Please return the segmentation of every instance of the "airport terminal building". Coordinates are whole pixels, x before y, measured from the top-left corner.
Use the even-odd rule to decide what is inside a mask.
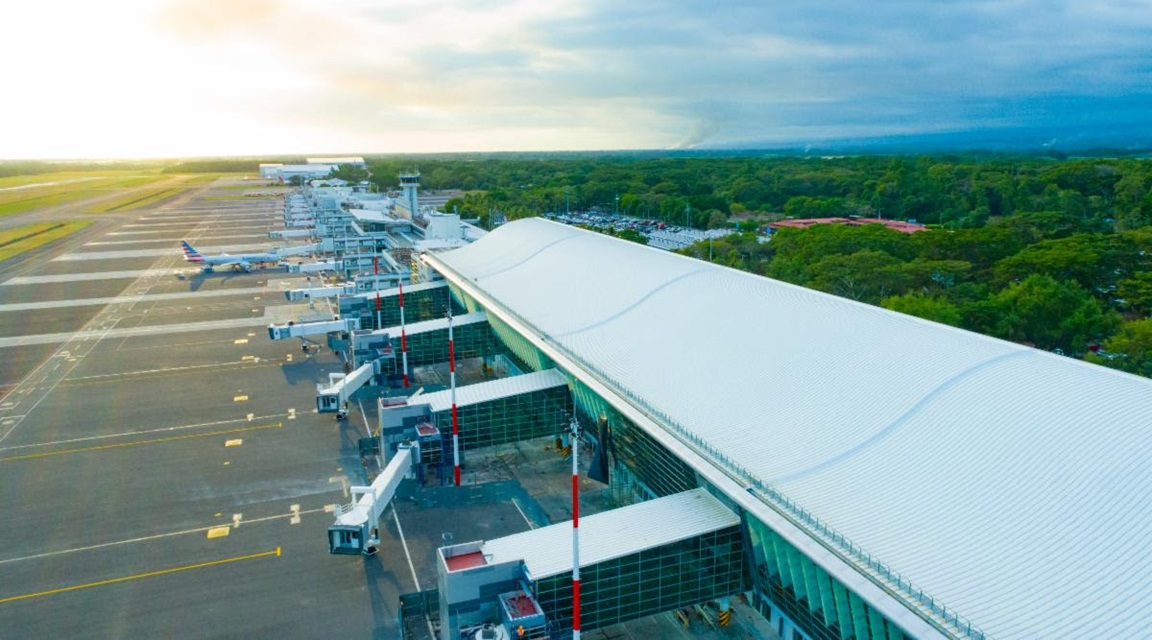
[[[1152,437],[1152,381],[545,220],[513,221],[465,248],[421,256],[425,266],[446,279],[454,297],[469,313],[484,313],[498,341],[524,371],[556,370],[566,379],[576,417],[609,461],[612,489],[633,497],[634,504],[581,520],[584,627],[590,629],[701,601],[744,595],[785,639],[1131,637],[1152,625],[1152,563],[1146,550],[1152,534]],[[507,620],[545,616],[561,626],[572,615],[570,543],[564,525],[552,525],[506,538],[442,549],[439,613],[446,629],[486,599],[499,601]],[[536,604],[524,608],[519,590],[530,591]]]

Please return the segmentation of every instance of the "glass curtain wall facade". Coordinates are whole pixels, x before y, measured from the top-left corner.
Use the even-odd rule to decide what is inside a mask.
[[[905,640],[903,632],[788,543],[769,527],[754,519],[749,519],[749,532],[757,565],[754,578],[757,600],[766,599],[787,616],[813,640]],[[763,603],[758,603],[759,610],[772,619]]]
[[[560,434],[567,431],[572,409],[571,397],[567,387],[557,387],[458,407],[458,421],[461,445],[466,450],[527,440],[543,436]],[[434,412],[436,423],[442,429],[451,430],[451,410]]]
[[[479,322],[455,326],[453,332],[455,355],[458,362],[464,359],[478,357],[491,357],[502,351],[488,323]],[[407,336],[408,350],[408,362],[410,367],[423,366],[448,362],[448,333],[446,328]],[[400,354],[400,335],[389,336],[395,353]]]
[[[353,309],[350,305],[346,311],[342,303],[341,317],[359,317],[361,329],[376,329],[400,326],[399,297],[394,295],[380,298],[379,324],[377,324],[376,300],[368,297],[366,304],[360,303]],[[436,319],[445,317],[449,298],[447,287],[405,293],[405,323],[411,323]],[[453,313],[459,313],[462,308],[455,304]]]
[[[746,563],[739,526],[722,530],[581,568],[581,630],[591,630],[736,594],[746,588]],[[572,581],[569,573],[538,580],[533,586],[533,592],[546,615],[553,637],[561,637],[572,624]]]

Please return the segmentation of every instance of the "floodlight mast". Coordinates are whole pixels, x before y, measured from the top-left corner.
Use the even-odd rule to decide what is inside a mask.
[[[409,388],[409,374],[407,353],[406,340],[406,330],[404,306],[404,299],[402,282],[398,282],[399,290],[399,309],[401,328],[401,350],[403,374],[403,385],[405,389]]]
[[[574,415],[570,423],[572,462],[572,507],[573,521],[572,540],[573,592],[573,640],[579,640],[580,636],[580,575],[579,546],[579,489],[578,466],[579,436],[579,424]]]
[[[447,311],[448,329],[448,352],[450,372],[451,417],[452,425],[453,456],[454,466],[454,478],[455,486],[460,486],[461,482],[459,455],[458,416],[456,398],[456,370],[454,352],[454,341],[451,302],[450,298]]]

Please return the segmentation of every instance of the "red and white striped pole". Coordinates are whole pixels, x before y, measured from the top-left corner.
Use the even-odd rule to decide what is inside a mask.
[[[573,516],[572,543],[573,587],[573,640],[580,640],[580,579],[579,540],[579,490],[578,467],[579,435],[579,424],[573,415],[570,425],[571,434],[572,474],[572,512]]]
[[[381,323],[382,323],[381,314],[381,300],[379,291],[378,290],[375,302],[376,308],[376,319],[375,328],[378,330],[382,328]]]
[[[458,417],[456,399],[456,381],[453,330],[451,306],[451,301],[449,301],[448,316],[448,352],[450,370],[451,408],[454,472],[455,485],[460,487],[461,479],[459,456]]]
[[[402,283],[399,283],[399,308],[401,328],[401,349],[403,373],[403,384],[405,389],[409,388],[409,379],[408,364],[406,344],[406,334],[404,308],[404,301]]]

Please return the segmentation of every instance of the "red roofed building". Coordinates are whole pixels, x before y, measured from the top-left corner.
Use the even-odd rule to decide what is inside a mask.
[[[788,219],[768,224],[771,229],[789,228],[797,228],[804,229],[817,224],[839,224],[851,226],[860,226],[866,224],[879,224],[903,233],[913,233],[927,230],[926,226],[919,224],[899,221],[869,218],[829,217],[827,218]]]

